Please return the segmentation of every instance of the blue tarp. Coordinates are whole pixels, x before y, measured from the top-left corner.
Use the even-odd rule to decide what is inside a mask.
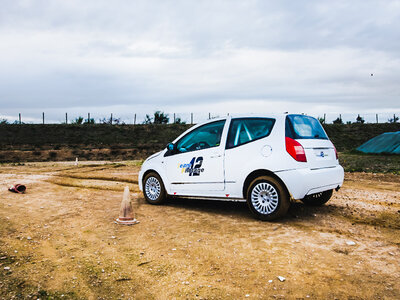
[[[362,145],[357,148],[357,150],[366,153],[381,153],[396,154],[400,154],[400,131],[395,132],[390,132],[384,133],[371,139]]]

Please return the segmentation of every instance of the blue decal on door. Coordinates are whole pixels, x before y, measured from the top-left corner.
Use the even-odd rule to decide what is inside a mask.
[[[198,176],[201,174],[200,173],[204,172],[204,168],[201,168],[203,161],[203,157],[193,157],[189,163],[185,164],[180,164],[179,168],[181,169],[181,173],[188,173],[190,177],[191,176]]]

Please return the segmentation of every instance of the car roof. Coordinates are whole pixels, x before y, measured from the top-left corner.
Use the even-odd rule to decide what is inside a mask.
[[[183,136],[189,132],[197,128],[210,123],[229,119],[229,118],[233,119],[242,118],[273,118],[277,120],[278,121],[285,120],[286,116],[291,115],[301,115],[303,114],[299,114],[277,113],[257,113],[251,114],[247,113],[245,114],[231,114],[227,116],[223,117],[213,118],[196,124],[188,129],[180,135],[173,141],[174,143],[180,139]]]

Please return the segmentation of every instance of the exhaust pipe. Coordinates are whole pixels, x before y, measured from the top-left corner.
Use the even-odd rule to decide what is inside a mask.
[[[338,189],[342,188],[338,185],[335,189],[336,192],[340,190]]]

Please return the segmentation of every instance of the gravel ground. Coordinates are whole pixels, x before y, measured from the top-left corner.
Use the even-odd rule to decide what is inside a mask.
[[[1,165],[0,170],[0,299],[53,299],[290,299],[400,299],[400,179],[399,175],[365,173],[346,173],[344,187],[323,207],[308,207],[299,202],[293,203],[286,217],[274,222],[262,222],[254,219],[244,203],[238,203],[192,200],[172,200],[161,206],[146,205],[137,187],[137,173],[139,168],[135,162],[109,163],[89,163],[77,167],[72,163],[42,163],[21,165]],[[123,189],[127,184],[130,188],[133,205],[139,224],[132,226],[120,226],[113,222],[118,215]],[[7,191],[8,186],[15,183],[27,184],[27,194],[14,194]]]

